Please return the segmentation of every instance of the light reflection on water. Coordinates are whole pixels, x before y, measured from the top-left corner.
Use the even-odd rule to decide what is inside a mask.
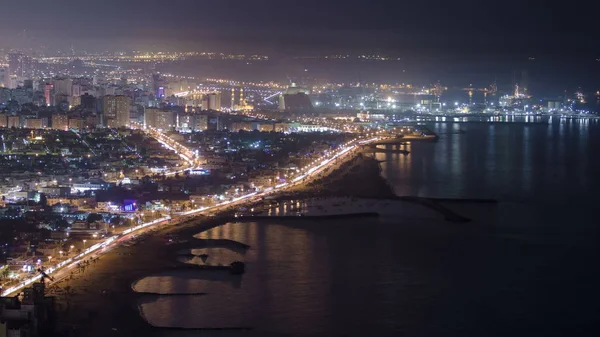
[[[461,336],[465,334],[493,336],[544,336],[553,326],[563,329],[576,323],[592,329],[598,313],[592,305],[599,297],[596,285],[600,278],[596,268],[589,268],[587,261],[594,258],[594,238],[586,227],[562,226],[569,217],[550,209],[541,220],[538,212],[522,213],[531,208],[507,204],[493,207],[502,215],[490,223],[478,220],[466,227],[424,220],[408,223],[383,223],[376,220],[361,221],[295,222],[289,225],[270,223],[229,223],[222,230],[212,229],[201,236],[209,238],[245,238],[252,247],[244,257],[247,273],[237,277],[226,272],[186,271],[141,281],[135,289],[139,291],[176,292],[206,292],[206,296],[142,297],[139,304],[144,317],[152,324],[159,326],[192,327],[224,327],[247,326],[254,328],[244,336],[277,336],[283,334],[303,336],[337,335],[362,336],[366,334],[386,335],[399,333],[410,336]],[[567,311],[586,307],[575,316],[565,316]],[[490,308],[495,314],[481,316],[481,307]],[[219,247],[201,250],[210,255]],[[169,332],[168,336],[178,336],[180,332]],[[487,330],[490,325],[498,326],[492,331]],[[581,215],[574,222],[582,224]],[[519,335],[514,329],[528,333]],[[583,291],[587,297],[578,296]]]
[[[311,233],[299,228],[294,228],[278,225],[262,225],[255,223],[228,224],[202,234],[199,238],[224,238],[236,240],[245,239],[252,247],[243,258],[248,272],[241,276],[232,275],[227,272],[199,271],[188,271],[178,272],[171,282],[164,282],[163,278],[152,277],[141,281],[135,286],[136,291],[165,292],[205,292],[209,294],[202,297],[175,297],[147,299],[140,304],[143,313],[147,320],[155,325],[194,326],[207,327],[253,326],[271,316],[285,321],[294,315],[289,308],[281,311],[280,306],[304,307],[310,311],[310,304],[318,301],[325,296],[326,288],[315,286],[325,280],[319,270],[324,271],[328,266],[319,255],[319,247],[325,243],[322,239],[315,240],[316,233]],[[208,263],[213,257],[239,259],[239,255],[222,248],[193,249],[193,253],[204,253],[209,254]],[[183,311],[173,310],[174,306],[187,308]]]
[[[382,171],[399,194],[441,197],[496,198],[504,201],[497,205],[468,205],[450,206],[475,218],[471,224],[457,226],[432,217],[422,217],[328,221],[298,221],[284,225],[276,222],[226,224],[201,234],[198,238],[235,240],[252,246],[244,255],[221,248],[198,249],[222,261],[238,258],[246,262],[248,272],[239,278],[226,273],[187,271],[175,277],[145,279],[145,290],[207,292],[207,296],[181,297],[143,297],[139,305],[149,322],[162,326],[212,327],[251,326],[254,330],[242,334],[250,336],[392,336],[536,336],[595,335],[599,333],[600,274],[593,263],[598,260],[597,240],[600,236],[594,207],[589,207],[600,187],[598,175],[599,170],[600,130],[596,122],[561,121],[545,125],[434,124],[433,130],[446,132],[436,144],[412,143],[409,156],[390,153],[376,155],[383,160]],[[166,332],[164,336],[188,336],[190,332]],[[450,134],[463,129],[464,134]]]
[[[376,158],[382,162],[383,175],[390,183],[398,195],[450,198],[491,198],[506,201],[524,201],[561,203],[566,202],[591,202],[591,198],[581,198],[581,194],[600,189],[600,175],[592,173],[600,171],[600,160],[597,155],[600,151],[600,121],[553,118],[549,123],[431,123],[427,126],[440,135],[438,143],[412,143],[409,159],[394,153],[378,153]],[[409,164],[403,167],[402,160]]]

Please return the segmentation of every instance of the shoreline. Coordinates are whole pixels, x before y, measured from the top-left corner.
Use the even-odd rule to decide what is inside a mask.
[[[320,220],[341,219],[356,218],[375,217],[379,217],[379,213],[375,212],[362,212],[360,213],[346,213],[342,214],[322,215],[309,215],[295,216],[291,215],[277,216],[264,216],[260,215],[252,216],[241,216],[230,220],[242,223],[245,222],[250,222],[264,220],[274,220],[293,221],[298,220],[302,221],[307,220]]]
[[[132,284],[141,278],[157,274],[178,264],[176,260],[177,252],[181,250],[182,244],[166,245],[160,238],[168,234],[176,234],[182,237],[194,235],[206,231],[235,219],[232,215],[236,207],[229,207],[212,216],[200,215],[178,224],[151,230],[145,240],[129,247],[119,246],[106,253],[95,263],[86,270],[48,286],[50,297],[54,291],[57,305],[57,334],[63,336],[103,336],[107,334],[127,336],[141,334],[151,336],[159,333],[158,329],[152,326],[144,319],[136,300],[141,296],[133,291]],[[385,180],[380,175],[379,163],[374,159],[358,153],[321,172],[315,181],[278,194],[277,199],[308,197],[320,197],[352,194],[353,190],[341,190],[332,185],[354,186],[348,183],[341,185],[341,181],[361,175],[361,180],[373,192],[378,191],[372,187],[385,188],[385,194],[392,196],[393,192]],[[378,193],[360,193],[366,196],[373,196]],[[107,290],[107,295],[102,295],[102,290]],[[374,184],[368,184],[369,179]],[[320,184],[326,188],[319,188]]]
[[[387,180],[381,176],[381,169],[379,161],[372,157],[367,156],[362,153],[358,154],[345,162],[341,163],[332,171],[328,169],[323,172],[314,180],[304,186],[292,188],[288,191],[282,193],[276,200],[328,197],[376,198],[380,199],[393,198],[397,197]],[[360,180],[359,184],[355,183]]]
[[[151,230],[143,241],[130,246],[119,246],[106,253],[85,271],[77,274],[72,279],[66,278],[50,285],[49,289],[70,288],[69,295],[57,291],[57,331],[59,336],[104,336],[108,334],[119,336],[143,335],[148,336],[160,335],[162,328],[154,327],[144,319],[138,300],[143,294],[135,293],[132,287],[135,282],[145,277],[159,274],[167,270],[183,269],[176,259],[179,252],[192,242],[186,242],[167,245],[162,238],[168,234],[175,234],[182,237],[190,237],[232,221],[253,221],[262,220],[267,217],[257,217],[235,218],[232,214],[239,205],[219,211],[215,216],[199,215],[181,223]],[[316,180],[277,195],[275,200],[340,197],[351,197],[378,200],[402,200],[423,205],[428,203],[417,198],[413,200],[396,196],[387,181],[382,177],[379,162],[375,159],[359,153],[320,173]],[[293,217],[302,220],[309,220],[314,216]],[[263,200],[247,204],[258,205]],[[103,295],[102,290],[107,290],[107,294]],[[346,214],[341,217],[354,216]],[[268,217],[274,220],[278,217]]]

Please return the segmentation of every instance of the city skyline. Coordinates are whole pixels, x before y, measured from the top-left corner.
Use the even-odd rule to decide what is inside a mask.
[[[514,73],[529,72],[533,90],[539,94],[556,95],[577,90],[595,92],[600,89],[600,46],[595,43],[594,14],[599,6],[576,1],[565,6],[539,1],[523,3],[511,0],[491,6],[468,0],[457,3],[425,3],[402,1],[373,1],[366,3],[354,0],[344,2],[312,0],[288,3],[271,0],[241,1],[230,0],[217,2],[176,0],[166,5],[160,2],[135,0],[123,2],[108,0],[95,4],[71,0],[44,1],[28,0],[9,4],[0,14],[0,54],[18,50],[31,56],[80,55],[95,53],[181,51],[214,52],[267,55],[269,62],[253,63],[245,67],[232,67],[228,64],[211,66],[183,65],[180,70],[195,75],[207,72],[207,78],[223,74],[234,80],[280,81],[300,77],[305,69],[310,69],[308,76],[321,80],[351,82],[415,83],[429,85],[440,81],[451,86],[486,86],[497,80],[501,88],[513,84]],[[311,59],[302,60],[297,57],[323,57],[336,54],[361,55],[380,55],[398,61],[382,66],[351,64],[332,66],[328,63],[311,64]]]
[[[537,337],[599,334],[600,272],[588,262],[598,260],[597,193],[600,181],[600,45],[596,44],[598,3],[527,1],[479,1],[331,0],[124,0],[0,0],[0,336],[63,337],[142,336],[242,332],[246,336],[435,336]]]

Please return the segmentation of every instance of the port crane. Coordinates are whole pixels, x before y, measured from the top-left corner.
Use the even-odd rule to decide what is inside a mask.
[[[472,102],[473,94],[475,91],[484,93],[484,103],[487,103],[487,98],[488,94],[491,95],[495,95],[497,92],[497,86],[495,82],[489,86],[485,88],[475,88],[471,85],[467,88],[461,88],[461,90],[466,91],[468,92],[469,98],[469,103],[471,106]]]

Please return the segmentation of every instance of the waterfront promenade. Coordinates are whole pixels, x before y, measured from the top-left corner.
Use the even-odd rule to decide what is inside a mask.
[[[194,216],[218,212],[247,203],[255,202],[261,198],[306,184],[319,177],[327,168],[334,167],[345,160],[352,157],[358,152],[358,144],[364,144],[380,139],[376,137],[366,140],[353,140],[347,143],[338,151],[307,169],[305,173],[295,178],[290,182],[283,183],[259,192],[254,192],[223,202],[211,207],[204,207],[178,214],[173,218],[167,216],[126,230],[121,234],[112,236],[89,247],[80,254],[49,267],[44,271],[54,279],[63,280],[80,262],[97,258],[136,235],[141,234],[156,227],[167,225],[176,225],[184,221],[188,221]],[[42,276],[38,274],[30,277],[19,284],[2,291],[2,296],[10,296],[15,294],[25,287],[41,279]],[[177,153],[178,146],[173,146],[173,150]]]

